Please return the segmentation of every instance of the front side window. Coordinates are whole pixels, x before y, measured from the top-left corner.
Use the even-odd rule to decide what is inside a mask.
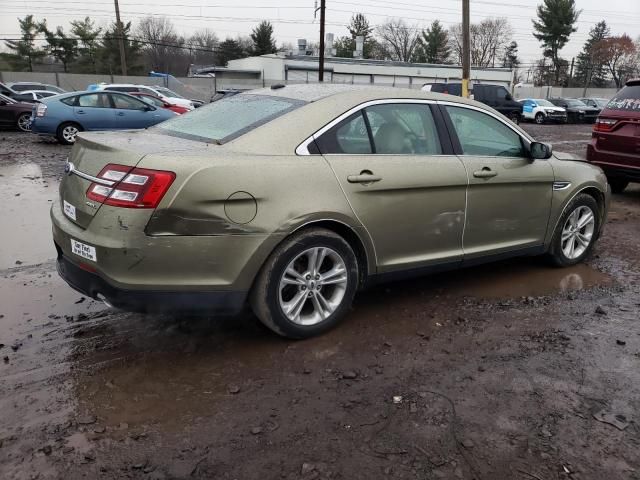
[[[520,136],[512,129],[497,119],[485,113],[467,108],[447,106],[446,109],[450,117],[461,146],[464,155],[485,156],[522,157],[526,156]]]
[[[111,96],[113,100],[115,108],[119,109],[136,110],[145,110],[145,104],[139,100],[123,95],[113,94]]]
[[[149,96],[140,96],[139,99],[157,107],[162,108],[164,107],[164,102],[161,100],[155,97]]]
[[[110,108],[109,101],[106,94],[100,94],[96,93],[94,94],[90,94],[79,96],[77,105],[80,107],[105,108]]]
[[[189,115],[178,116],[162,123],[154,128],[165,134],[205,141],[212,141],[220,143],[239,136],[253,129],[304,105],[306,102],[294,99],[264,95],[244,94],[238,94],[214,102],[190,112]]]

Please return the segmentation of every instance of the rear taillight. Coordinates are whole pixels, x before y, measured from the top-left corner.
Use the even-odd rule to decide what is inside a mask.
[[[609,132],[613,130],[615,126],[618,122],[618,120],[613,119],[601,118],[597,118],[594,124],[593,129],[594,132]]]
[[[42,103],[38,103],[37,106],[36,111],[36,115],[37,117],[41,117],[45,116],[47,110],[47,106],[46,105]]]
[[[107,205],[128,208],[156,208],[175,178],[175,173],[171,172],[139,168],[133,168],[128,166],[113,164],[109,164],[100,171],[97,177],[114,183],[110,185],[104,185],[97,183],[92,183],[86,193],[88,199],[103,203]]]

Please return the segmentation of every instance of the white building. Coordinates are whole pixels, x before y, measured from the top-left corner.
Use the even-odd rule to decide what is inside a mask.
[[[420,88],[424,83],[439,82],[457,82],[461,80],[462,71],[461,66],[425,64],[389,61],[332,57],[325,57],[325,82],[340,83],[393,85],[411,88]],[[270,54],[229,61],[227,69],[235,71],[261,72],[258,78],[268,84],[276,82],[301,83],[318,81],[318,57],[307,55],[295,55],[285,56]],[[508,68],[480,68],[472,67],[471,72],[471,82],[499,84],[511,88],[514,73]],[[218,67],[214,71],[222,73],[226,69]],[[201,72],[208,71],[205,67]]]

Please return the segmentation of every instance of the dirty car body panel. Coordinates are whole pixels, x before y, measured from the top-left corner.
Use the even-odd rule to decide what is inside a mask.
[[[145,311],[203,311],[230,315],[241,310],[272,255],[290,239],[314,226],[328,229],[346,239],[357,255],[359,286],[388,275],[451,267],[501,257],[548,250],[556,223],[572,197],[588,188],[600,197],[604,214],[608,200],[607,184],[599,168],[554,157],[534,161],[527,155],[534,139],[490,108],[473,101],[424,92],[328,85],[324,86],[294,86],[243,93],[219,101],[146,131],[113,133],[80,133],[60,187],[60,197],[51,210],[60,273],[75,289],[125,309]],[[506,129],[510,141],[519,141],[520,149],[496,155],[486,137],[477,145],[456,128],[455,109]],[[224,118],[212,124],[203,120],[222,113]],[[558,179],[565,181],[561,190],[553,188]],[[397,133],[403,133],[404,139],[394,144]]]

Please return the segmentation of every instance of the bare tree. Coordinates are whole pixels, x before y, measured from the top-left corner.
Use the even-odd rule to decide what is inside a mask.
[[[420,30],[417,26],[410,26],[406,24],[404,20],[397,18],[388,20],[377,27],[376,32],[383,47],[388,52],[393,60],[408,62],[412,59],[414,51],[418,43],[418,37]]]
[[[138,38],[142,44],[142,48],[150,68],[162,72],[173,72],[178,71],[181,73],[186,70],[185,63],[188,68],[189,56],[188,52],[185,48],[185,43],[184,38],[178,35],[172,22],[167,17],[157,17],[149,16],[142,19],[137,28],[137,32]]]
[[[486,67],[495,66],[497,60],[499,64],[511,40],[513,34],[513,30],[506,18],[488,18],[478,23],[470,25],[470,48],[471,64],[475,66]],[[450,44],[453,56],[458,59],[458,63],[462,64],[462,28],[461,23],[451,27],[449,32]]]
[[[219,41],[217,36],[211,29],[203,29],[195,32],[187,41],[187,45],[191,53],[191,63],[198,65],[213,65],[217,63],[216,51],[219,45]]]

